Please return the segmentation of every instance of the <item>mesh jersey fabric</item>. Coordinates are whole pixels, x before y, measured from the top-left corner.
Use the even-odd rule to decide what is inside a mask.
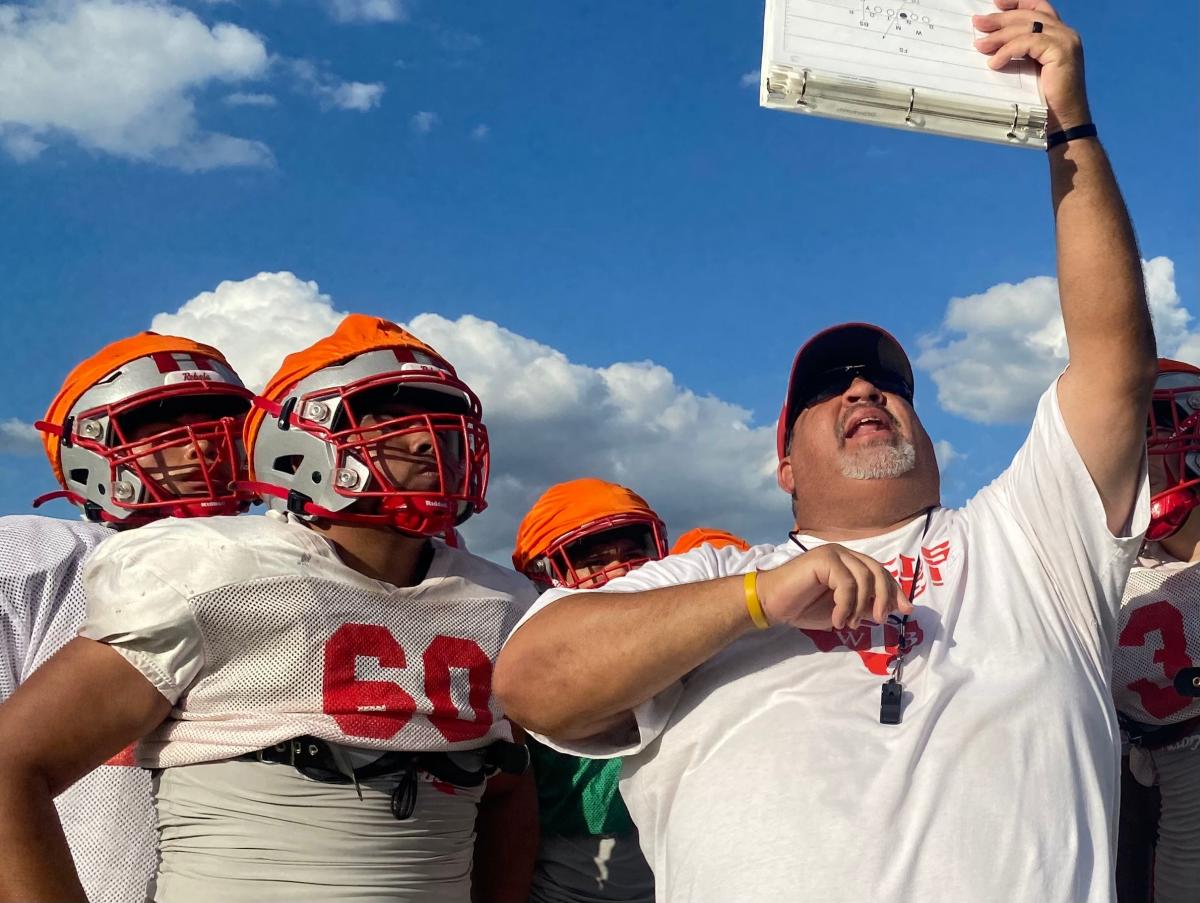
[[[537,786],[539,821],[543,831],[566,835],[606,835],[629,834],[635,829],[619,792],[618,783],[622,764],[620,759],[592,759],[560,753],[531,738],[528,742]]]
[[[75,636],[86,612],[81,575],[84,560],[102,541],[114,535],[111,528],[32,515],[0,517],[0,701],[7,698],[32,672]],[[84,777],[56,799],[56,805],[83,887],[92,903],[128,903],[144,900],[158,858],[150,775],[138,767],[105,765]]]
[[[174,704],[169,717],[138,745],[137,761],[148,768],[170,767],[235,757],[305,733],[347,746],[386,750],[444,750],[477,748],[512,735],[491,689],[492,668],[502,642],[535,595],[526,578],[436,540],[429,572],[419,586],[399,588],[365,577],[342,563],[331,543],[297,520],[271,515],[160,521],[113,538],[90,561],[85,574],[89,608],[82,634],[111,644]]]
[[[1148,543],[1130,576],[1122,600],[1113,666],[1114,696],[1118,711],[1136,721],[1150,725],[1166,725],[1200,716],[1200,698],[1184,696],[1175,691],[1173,680],[1180,669],[1200,666],[1200,566],[1175,560],[1157,543]]]

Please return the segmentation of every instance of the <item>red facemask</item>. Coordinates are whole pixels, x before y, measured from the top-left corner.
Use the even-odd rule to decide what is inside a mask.
[[[1200,410],[1195,407],[1200,401],[1200,377],[1182,385],[1179,378],[1188,379],[1184,373],[1160,374],[1159,384],[1153,391],[1146,452],[1153,459],[1157,459],[1166,476],[1167,487],[1152,496],[1150,524],[1145,537],[1151,541],[1160,541],[1174,535],[1185,523],[1193,509],[1200,505]],[[1174,377],[1175,385],[1169,387],[1163,384],[1170,377]]]
[[[595,589],[651,561],[667,557],[665,529],[661,521],[641,514],[619,514],[594,521],[559,538],[536,561],[533,569],[542,572],[533,579],[568,588]]]
[[[102,458],[107,463],[107,478],[96,490],[109,493],[109,503],[130,513],[125,518],[117,517],[95,505],[85,508],[95,520],[132,527],[167,517],[194,517],[230,515],[247,511],[253,497],[236,486],[246,478],[246,463],[240,442],[244,413],[181,425],[133,439],[122,426],[122,420],[151,404],[195,397],[198,409],[216,399],[236,409],[244,402],[248,410],[251,393],[239,387],[197,383],[186,386],[165,387],[140,394],[122,402],[81,412],[75,418],[67,441]],[[168,451],[176,461],[179,449],[187,449],[182,464],[173,465],[167,475],[169,484],[165,487],[155,475]],[[72,490],[61,490],[38,497],[33,507],[55,498],[65,498],[85,507],[88,501]],[[109,424],[110,436],[88,435],[90,424]],[[54,424],[39,422],[37,428],[61,436],[63,431]]]

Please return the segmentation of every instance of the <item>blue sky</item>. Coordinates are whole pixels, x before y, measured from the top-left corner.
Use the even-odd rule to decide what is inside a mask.
[[[484,551],[499,554],[526,502],[550,481],[588,473],[627,480],[665,511],[676,534],[701,520],[770,540],[787,528],[786,499],[769,485],[770,434],[793,351],[812,331],[846,319],[870,319],[894,331],[918,361],[918,410],[946,454],[945,500],[957,504],[1002,470],[1024,434],[1036,394],[1058,367],[1052,282],[1054,254],[1046,165],[1040,153],[762,111],[752,82],[761,51],[761,3],[452,3],[346,0],[137,3],[126,0],[58,0],[0,8],[0,165],[0,294],[6,325],[0,443],[0,513],[20,513],[50,479],[22,427],[40,416],[69,367],[101,345],[193,304],[174,326],[250,344],[240,354],[275,354],[344,310],[377,313],[438,335],[441,350],[478,381],[497,436],[493,505],[468,536]],[[1197,313],[1197,6],[1178,3],[1132,14],[1128,3],[1066,0],[1058,10],[1085,38],[1092,109],[1134,217],[1167,349],[1200,359]],[[142,23],[135,33],[87,31],[93,21]]]

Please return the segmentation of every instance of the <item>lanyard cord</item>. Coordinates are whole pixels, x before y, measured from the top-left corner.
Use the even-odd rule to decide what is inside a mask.
[[[918,544],[913,577],[906,599],[911,605],[915,596],[922,569],[923,561],[922,549],[931,524],[932,514],[936,506],[930,506],[925,513],[924,524]],[[903,614],[900,622],[896,656],[893,662],[892,680],[899,683],[902,677],[904,661],[909,650],[906,627],[909,620],[909,614]],[[788,532],[789,539],[805,553],[810,550],[798,539],[799,531],[795,530]]]

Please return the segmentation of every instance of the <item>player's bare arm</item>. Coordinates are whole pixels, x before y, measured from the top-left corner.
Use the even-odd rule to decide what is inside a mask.
[[[31,677],[0,708],[0,784],[0,899],[30,901],[86,901],[52,799],[67,787],[157,726],[170,712],[170,704],[157,689],[110,647],[81,637],[70,642]]]
[[[1059,398],[1066,425],[1104,503],[1109,528],[1114,534],[1123,531],[1135,500],[1149,394],[1155,375],[1155,347],[1134,231],[1105,152],[1097,138],[1083,138],[1063,143],[1049,151],[1052,197],[1056,220],[1060,296],[1071,365],[1059,383]],[[1092,122],[1085,88],[1083,50],[1079,35],[1062,21],[1050,4],[1036,0],[995,0],[1002,12],[975,18],[976,28],[989,33],[976,45],[991,56],[994,69],[1023,54],[1041,63],[1041,84],[1049,112],[1049,131],[1068,129]],[[1034,22],[1041,23],[1041,32],[1034,33]]]
[[[501,653],[495,674],[495,689],[512,719],[538,733],[565,740],[594,736],[629,722],[630,710],[662,691],[743,635],[756,629],[747,610],[743,575],[704,582],[631,593],[583,593],[562,598],[535,615],[515,633]],[[890,612],[913,610],[892,576],[873,559],[831,543],[758,575],[758,592],[768,624],[818,630],[854,626],[866,618],[882,623]]]

